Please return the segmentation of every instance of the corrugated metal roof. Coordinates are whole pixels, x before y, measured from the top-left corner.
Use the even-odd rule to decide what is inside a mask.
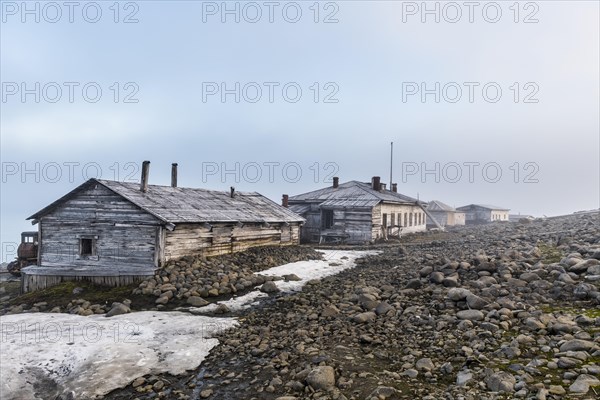
[[[297,214],[301,215],[310,210],[311,207],[310,204],[297,204],[293,205],[289,205],[289,209]]]
[[[374,199],[374,200],[337,199],[336,199],[327,200],[320,204],[320,208],[329,208],[327,207],[336,208],[342,208],[346,207],[351,208],[371,208],[377,205],[381,200]]]
[[[349,181],[338,186],[338,188],[328,187],[310,192],[290,197],[289,202],[301,202],[305,201],[316,202],[321,202],[329,200],[352,200],[356,201],[377,200],[376,204],[382,201],[398,203],[414,203],[418,200],[389,190],[381,191],[373,190],[370,183],[366,183],[357,181]]]
[[[68,194],[27,219],[36,219],[51,211],[89,185],[95,183],[102,185],[166,223],[240,222],[265,222],[269,223],[286,222],[304,222],[303,218],[286,208],[281,206],[256,192],[235,192],[233,199],[228,191],[217,191],[204,189],[149,185],[146,193],[140,191],[140,185],[136,183],[91,179]]]

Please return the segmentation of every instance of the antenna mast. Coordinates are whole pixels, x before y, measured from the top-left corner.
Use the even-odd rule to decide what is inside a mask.
[[[393,176],[392,178],[393,172],[393,142],[391,142],[390,155],[390,184],[389,186],[391,191],[393,180]]]

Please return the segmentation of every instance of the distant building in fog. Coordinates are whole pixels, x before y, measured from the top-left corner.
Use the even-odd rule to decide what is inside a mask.
[[[514,214],[509,214],[509,221],[512,222],[518,222],[522,219],[525,219],[531,221],[535,219],[534,217],[530,215]]]
[[[466,216],[466,225],[475,224],[481,224],[500,221],[509,221],[509,211],[511,210],[505,208],[491,205],[475,204],[465,205],[456,209],[464,212]]]
[[[465,225],[466,216],[465,212],[456,209],[438,200],[433,200],[428,203],[427,210],[431,216],[427,218],[427,227],[430,228],[436,227],[435,222],[430,218],[433,217],[437,223],[443,227],[448,226]]]
[[[380,182],[380,177],[373,177],[371,182],[350,181],[339,185],[338,177],[333,177],[333,185],[314,191],[289,197],[284,194],[283,205],[288,206],[290,210],[302,216],[306,221],[301,230],[301,238],[303,242],[340,241],[350,243],[362,243],[393,236],[398,236],[402,233],[425,231],[426,227],[426,215],[418,200],[401,194],[397,192],[397,185],[393,184],[391,190],[386,189],[386,185]]]

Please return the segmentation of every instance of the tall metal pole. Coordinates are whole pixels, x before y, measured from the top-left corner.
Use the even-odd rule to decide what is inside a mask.
[[[390,190],[392,190],[393,176],[393,142],[391,142],[390,159],[390,186],[389,184]]]

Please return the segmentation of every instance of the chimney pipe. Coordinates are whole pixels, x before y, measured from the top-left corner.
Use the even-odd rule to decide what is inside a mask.
[[[380,191],[385,191],[386,189],[386,183],[380,183]]]
[[[339,177],[333,177],[333,188],[338,188],[339,184]]]
[[[372,177],[372,189],[375,190],[379,191],[380,189],[380,178],[379,176],[376,176]]]
[[[397,183],[393,183],[392,186],[392,190],[393,192],[397,193]]]
[[[289,196],[287,194],[283,194],[282,197],[282,206],[286,208],[288,208],[288,204]]]
[[[175,188],[176,186],[177,188],[177,170],[178,164],[176,163],[172,163],[171,176],[171,186]]]
[[[235,193],[235,189],[232,185],[232,187],[230,187],[230,197],[233,198],[234,198]]]
[[[147,192],[148,188],[148,179],[149,171],[150,161],[143,161],[142,166],[141,179],[141,183],[140,190],[145,193]]]

